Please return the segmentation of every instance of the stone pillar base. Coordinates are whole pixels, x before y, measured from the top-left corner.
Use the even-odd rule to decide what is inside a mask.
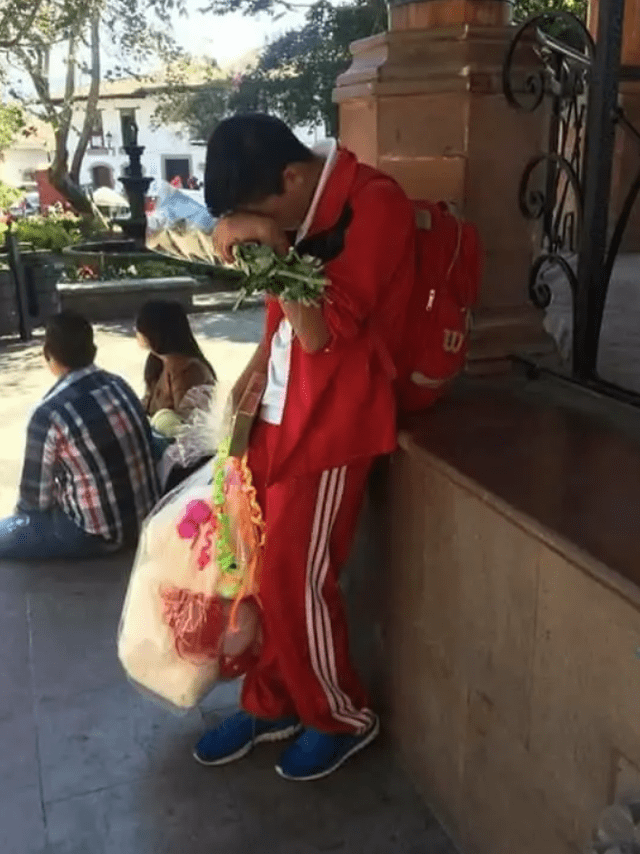
[[[353,66],[338,79],[333,98],[340,106],[341,141],[362,160],[395,177],[413,200],[427,199],[452,201],[463,214],[478,225],[485,250],[485,270],[471,347],[471,360],[478,371],[485,360],[489,370],[506,363],[513,352],[550,353],[554,346],[542,326],[542,314],[534,310],[528,299],[527,282],[534,249],[533,228],[520,212],[517,196],[521,177],[529,160],[544,148],[544,110],[529,115],[510,108],[502,91],[502,65],[512,32],[510,27],[458,23],[441,29],[399,29],[352,44]],[[395,7],[391,12],[399,21],[417,14],[417,6],[424,5],[424,14],[434,14],[438,2]],[[495,2],[496,12],[504,6]],[[477,6],[492,8],[492,3]]]

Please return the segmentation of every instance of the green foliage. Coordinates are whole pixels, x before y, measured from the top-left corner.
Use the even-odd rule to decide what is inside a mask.
[[[81,165],[95,121],[101,81],[110,77],[134,73],[155,56],[170,62],[180,53],[175,44],[171,27],[173,14],[184,12],[185,0],[0,0],[0,80],[7,79],[9,67],[13,70],[8,95],[28,106],[33,115],[49,124],[55,131],[55,145],[49,179],[76,209],[91,218],[93,210],[79,182]],[[117,63],[105,73],[101,64],[106,53],[117,58]],[[70,150],[69,137],[72,127],[79,132],[74,151]],[[90,83],[80,100],[77,86],[82,77]],[[61,65],[66,68],[62,91],[56,76]]]
[[[25,128],[25,119],[23,111],[18,105],[11,105],[7,106],[0,104],[0,152],[10,146],[18,133]]]
[[[4,211],[6,210],[23,195],[23,191],[7,185],[0,181],[0,211]]]
[[[271,247],[259,245],[236,245],[234,249],[234,266],[244,275],[237,305],[246,297],[265,292],[284,300],[299,302],[305,305],[317,305],[325,287],[326,281],[322,263],[317,259],[307,255],[301,257],[294,248],[290,249],[286,256],[277,255]]]
[[[326,0],[318,0],[308,10],[305,23],[301,29],[288,31],[266,47],[254,73],[241,83],[231,103],[233,110],[260,108],[277,113],[291,125],[323,126],[328,135],[337,136],[337,108],[332,102],[332,92],[339,74],[349,67],[351,60],[350,45],[354,40],[367,37],[384,30],[387,22],[387,8],[383,0],[361,0],[345,5],[336,6]]]
[[[337,76],[348,68],[351,59],[350,44],[355,40],[383,31],[387,21],[387,9],[383,0],[360,0],[344,5],[334,5],[326,0],[316,0],[307,10],[304,25],[299,29],[287,31],[265,48],[256,67],[244,75],[231,78],[212,80],[197,90],[187,85],[176,85],[165,98],[156,118],[185,124],[192,138],[206,139],[219,121],[227,115],[243,111],[260,111],[277,113],[292,126],[323,126],[328,134],[337,135],[337,110],[332,101],[331,95]],[[246,11],[246,4],[222,1],[212,8],[222,13],[236,7]]]
[[[39,215],[17,220],[12,227],[20,243],[27,244],[35,250],[45,250],[55,253],[60,253],[67,247],[87,239],[95,231],[87,221],[73,214],[54,207],[45,215]]]
[[[517,0],[514,4],[514,19],[518,22],[523,21],[531,16],[553,11],[562,10],[572,13],[584,21],[586,19],[588,8],[588,0]]]
[[[228,79],[217,79],[205,84],[197,89],[177,81],[159,96],[158,104],[153,117],[153,123],[156,127],[168,123],[182,125],[191,139],[206,140],[219,120],[230,112],[230,100],[232,93],[232,82]]]
[[[87,262],[85,260],[67,264],[65,270],[64,279],[68,282],[112,281],[122,279],[148,279],[191,276],[197,279],[208,279],[210,274],[200,265],[184,263],[161,258],[145,260],[126,258],[111,258],[101,264],[99,260]],[[220,285],[227,279],[229,290],[237,287],[240,273],[221,269],[215,271],[215,278]]]

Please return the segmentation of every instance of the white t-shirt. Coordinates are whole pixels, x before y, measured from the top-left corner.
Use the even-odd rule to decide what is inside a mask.
[[[268,423],[277,425],[282,422],[289,376],[293,330],[289,321],[283,317],[272,339],[267,376],[267,385],[263,396],[260,417]],[[296,243],[305,237],[310,227],[316,212],[318,204],[329,177],[334,168],[338,152],[337,141],[330,139],[314,147],[314,153],[318,156],[325,158],[325,164],[310,206],[304,221],[296,234]]]

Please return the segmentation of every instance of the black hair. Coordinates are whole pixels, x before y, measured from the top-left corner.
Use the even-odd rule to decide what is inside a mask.
[[[307,162],[314,158],[313,152],[299,141],[286,124],[276,117],[259,113],[235,115],[219,123],[209,139],[207,152],[204,183],[205,201],[212,215],[219,216],[233,212],[244,204],[261,201],[271,195],[283,193],[283,171],[289,164]]]
[[[153,352],[148,355],[144,371],[144,378],[147,389],[156,381],[162,372],[163,364],[156,354],[163,355],[176,354],[196,358],[205,364],[210,370],[215,381],[217,377],[213,367],[204,355],[193,334],[185,311],[182,305],[176,301],[152,300],[145,303],[140,310],[136,319],[136,330],[146,337]]]
[[[46,323],[44,343],[44,352],[47,359],[53,358],[60,365],[71,370],[77,370],[87,367],[93,363],[97,352],[94,342],[93,328],[87,319],[74,311],[66,310],[50,317]]]

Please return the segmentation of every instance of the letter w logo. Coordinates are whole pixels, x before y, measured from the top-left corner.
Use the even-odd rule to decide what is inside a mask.
[[[465,337],[464,333],[457,330],[445,329],[443,335],[443,348],[445,352],[452,354],[457,354],[461,349],[464,343]]]

